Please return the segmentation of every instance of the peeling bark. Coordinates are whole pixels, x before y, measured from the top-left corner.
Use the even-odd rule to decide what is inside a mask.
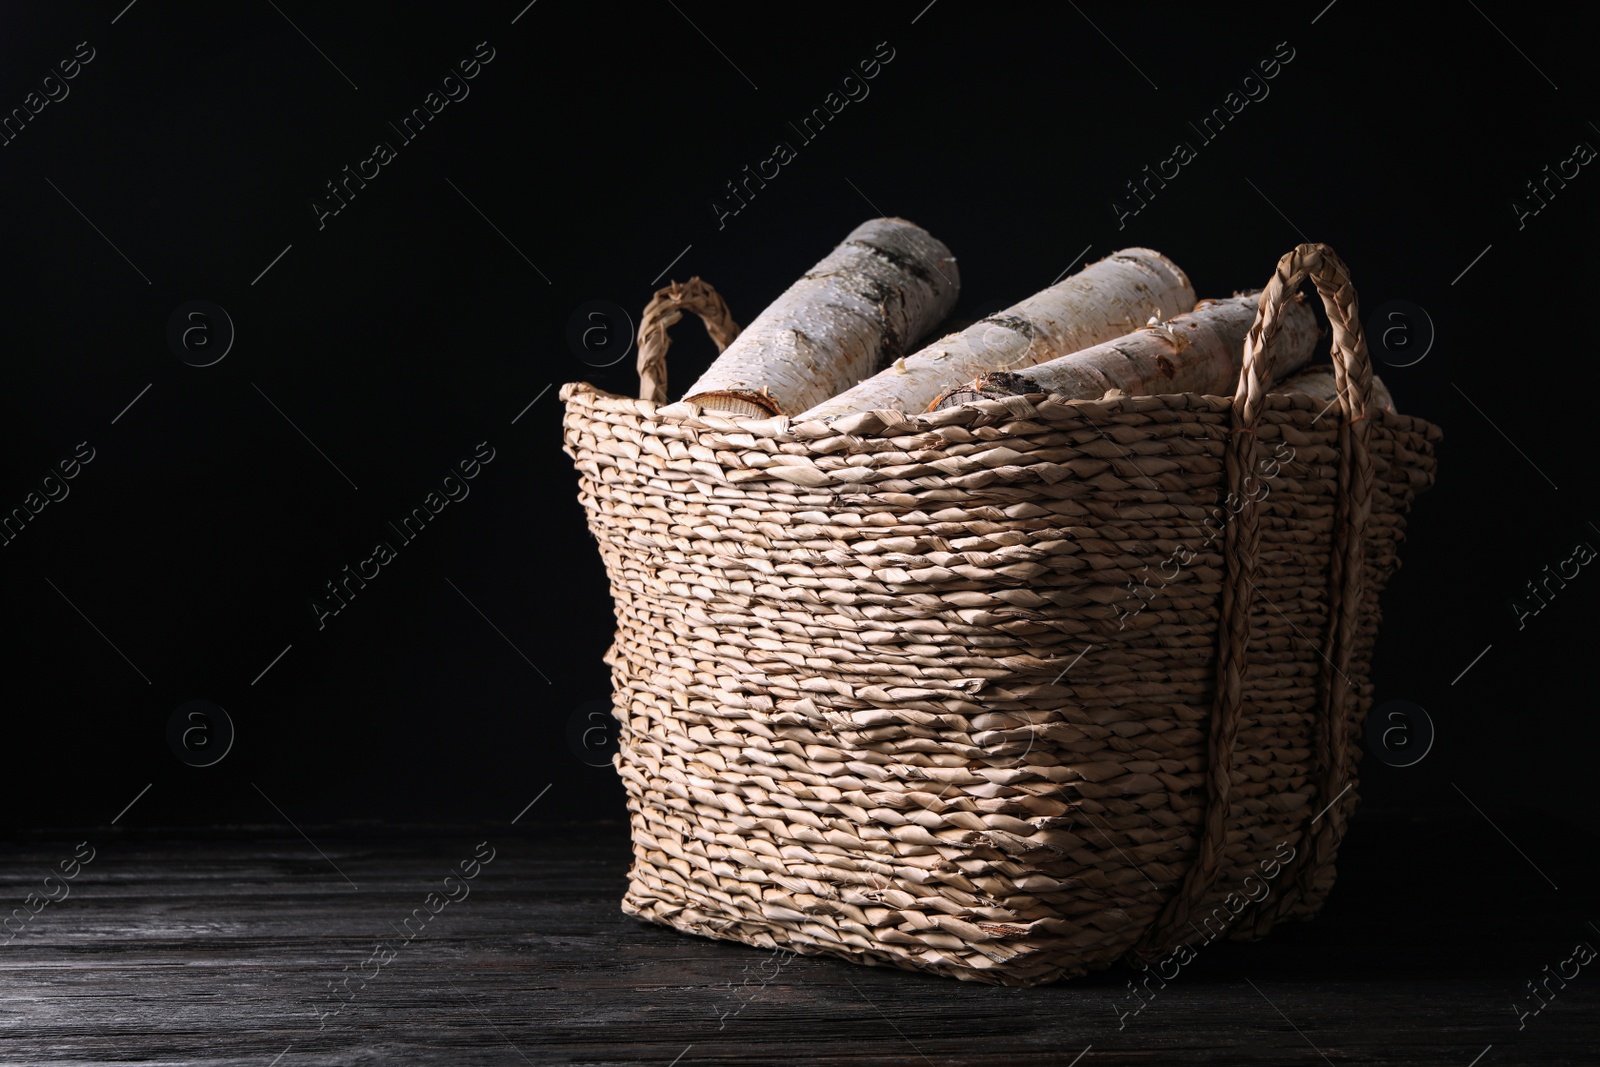
[[[904,219],[884,218],[865,222],[750,323],[688,391],[684,399],[725,414],[762,416],[798,413],[847,388],[904,354],[949,313],[959,292],[959,273],[949,249],[922,229]]]
[[[1195,297],[1188,279],[1177,266],[1153,250],[1132,248],[1119,251],[1057,284],[956,334],[947,336],[798,416],[802,420],[825,419],[861,411],[895,409],[905,412],[921,411],[946,391],[981,374],[1028,367],[1117,338],[1145,324],[1153,315],[1167,319],[1193,308]]]
[[[1067,399],[1097,399],[1116,389],[1130,395],[1194,393],[1231,397],[1237,386],[1242,368],[1244,340],[1257,314],[1258,294],[1245,294],[1222,300],[1204,300],[1190,312],[1097,345],[1040,364],[1022,372],[994,371],[939,397],[932,408],[953,407],[977,399],[1034,393],[1055,394]],[[1311,307],[1298,300],[1285,306],[1279,332],[1273,343],[1273,377],[1289,375],[1310,361],[1319,332]]]

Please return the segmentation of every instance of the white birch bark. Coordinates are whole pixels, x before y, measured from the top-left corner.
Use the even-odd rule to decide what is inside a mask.
[[[1331,404],[1337,398],[1337,390],[1332,366],[1324,364],[1309,368],[1273,387],[1269,392],[1294,392],[1309,395],[1323,405]],[[1375,373],[1371,379],[1371,386],[1368,407],[1369,414],[1375,410],[1396,411],[1392,396]]]
[[[1187,277],[1174,263],[1150,249],[1130,248],[1112,254],[1078,273],[961,332],[943,338],[826,401],[801,413],[796,420],[826,419],[857,412],[888,409],[920,413],[945,391],[986,372],[1027,367],[1122,336],[1144,325],[1154,315],[1166,320],[1194,307],[1195,295]]]
[[[1067,399],[1098,399],[1115,388],[1130,396],[1189,393],[1230,397],[1236,390],[1242,368],[1244,340],[1257,315],[1258,293],[1202,302],[1190,312],[1097,345],[1036,365],[1023,372],[993,372],[947,393],[933,404],[935,408],[952,407],[975,399],[1034,393],[1055,394]],[[1291,374],[1310,361],[1320,332],[1310,307],[1297,300],[1286,305],[1272,347],[1274,379]]]
[[[959,274],[950,249],[919,227],[901,218],[884,218],[867,221],[760,314],[737,336],[683,398],[724,414],[764,416],[796,413],[827,399],[904,354],[943,319],[953,307],[959,291]]]

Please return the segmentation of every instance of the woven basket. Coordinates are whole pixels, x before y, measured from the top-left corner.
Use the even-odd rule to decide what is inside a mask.
[[[1357,767],[1379,609],[1414,495],[1432,483],[1439,429],[1419,418],[1365,410],[1372,375],[1348,272],[1329,248],[1307,243],[1283,258],[1262,296],[1235,398],[1187,394],[1067,401],[1033,394],[914,416],[879,410],[825,424],[718,416],[665,398],[666,328],[691,309],[723,346],[738,332],[720,299],[699,280],[658,292],[641,327],[642,400],[566,384],[565,446],[580,473],[580,497],[608,573],[619,628],[609,654],[635,854],[624,911],[690,933],[996,983],[1032,985],[1222,937],[1257,938],[1280,919],[1313,916],[1333,882],[1335,852],[1357,798]],[[1320,412],[1310,398],[1264,391],[1279,313],[1309,276],[1331,319],[1339,402]]]

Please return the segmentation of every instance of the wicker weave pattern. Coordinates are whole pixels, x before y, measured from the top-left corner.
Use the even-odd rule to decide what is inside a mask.
[[[1336,574],[1351,479],[1351,422],[1300,397],[1255,392],[1245,434],[1234,399],[1188,395],[1071,402],[1020,396],[917,416],[875,411],[826,425],[718,417],[687,404],[661,405],[566,385],[565,443],[580,472],[580,496],[608,573],[619,623],[611,665],[635,851],[625,911],[694,933],[1006,984],[1036,984],[1102,967],[1131,951],[1152,952],[1233,917],[1220,903],[1284,843],[1310,858],[1285,870],[1262,909],[1238,921],[1236,934],[1262,933],[1276,918],[1313,913],[1331,881],[1335,834],[1321,851],[1306,835],[1332,781],[1351,784],[1335,811],[1349,812],[1378,611],[1413,497],[1433,481],[1436,426],[1387,412],[1362,421],[1368,499],[1354,585]],[[1257,469],[1266,495],[1207,533],[1245,461]],[[1326,688],[1328,635],[1349,625],[1338,690]],[[1256,594],[1237,597],[1233,651],[1218,607],[1243,573]],[[1240,569],[1239,516],[1254,522],[1249,570]],[[1215,706],[1224,691],[1236,710],[1219,740]],[[1219,645],[1233,666],[1234,681],[1219,685]],[[1268,478],[1258,467],[1266,456],[1288,456]],[[1330,615],[1330,601],[1353,586],[1355,599]],[[1194,557],[1181,569],[1167,563],[1180,546]]]

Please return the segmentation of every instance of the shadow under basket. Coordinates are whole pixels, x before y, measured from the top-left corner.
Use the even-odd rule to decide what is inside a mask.
[[[1439,428],[1421,419],[1367,408],[1372,371],[1347,270],[1327,246],[1304,244],[1283,258],[1261,298],[1236,396],[1165,395],[1077,401],[1031,394],[917,415],[875,410],[826,423],[720,416],[688,403],[664,404],[666,329],[686,309],[699,313],[722,346],[737,332],[719,298],[698,279],[657,293],[640,332],[646,399],[623,398],[581,383],[563,386],[565,444],[608,575],[618,627],[609,653],[634,854],[624,911],[694,934],[994,983],[1030,986],[1222,937],[1255,939],[1281,919],[1313,917],[1332,886],[1336,851],[1353,807],[1379,609],[1415,495],[1433,483]],[[1279,311],[1309,276],[1329,313],[1339,400],[1330,407],[1265,389]]]

